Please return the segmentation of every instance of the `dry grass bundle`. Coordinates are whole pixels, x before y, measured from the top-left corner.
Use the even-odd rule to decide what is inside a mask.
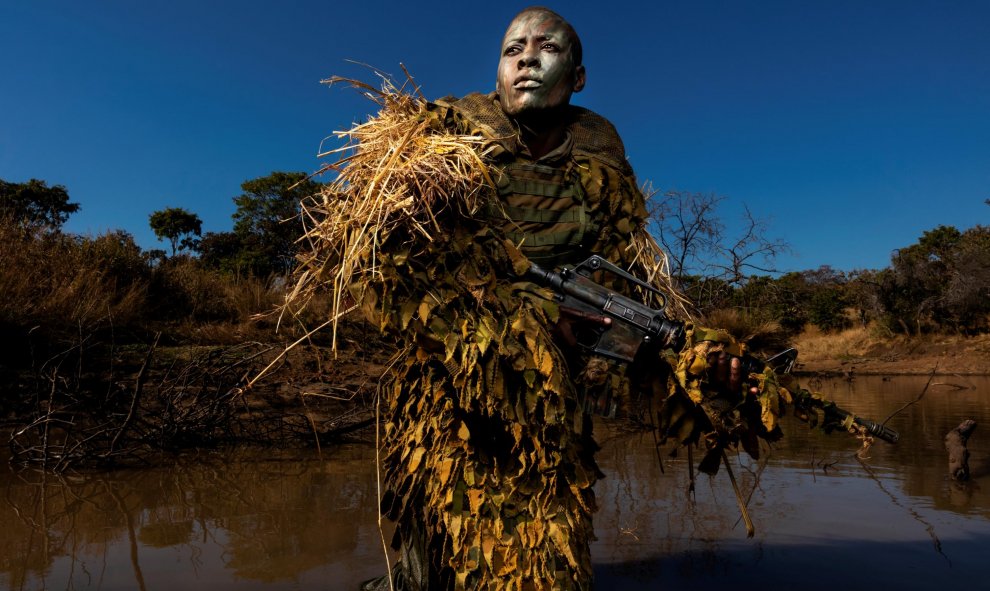
[[[711,310],[703,320],[707,326],[714,326],[723,329],[739,342],[747,343],[751,350],[765,352],[769,354],[778,352],[790,346],[790,339],[787,332],[778,321],[730,308]]]
[[[444,208],[455,207],[468,214],[476,211],[483,189],[494,185],[481,159],[486,155],[482,137],[455,135],[431,125],[424,98],[405,92],[384,77],[381,90],[360,82],[336,77],[323,81],[328,84],[346,83],[360,90],[380,107],[380,112],[368,121],[334,135],[345,142],[344,146],[322,153],[321,157],[334,157],[336,161],[323,167],[320,172],[333,171],[337,175],[321,193],[302,204],[302,216],[306,228],[295,287],[287,296],[283,310],[295,314],[302,311],[320,288],[330,288],[333,314],[327,324],[333,324],[336,347],[336,321],[351,308],[347,305],[349,289],[363,281],[379,277],[378,252],[389,236],[398,229],[415,234],[428,242],[444,230],[435,218]]]
[[[666,294],[666,312],[672,317],[683,320],[687,320],[692,318],[693,305],[676,287],[670,275],[667,254],[644,228],[634,233],[630,248],[633,252],[632,266],[644,280]],[[652,299],[652,294],[646,294],[646,297]],[[659,305],[657,301],[650,305]]]

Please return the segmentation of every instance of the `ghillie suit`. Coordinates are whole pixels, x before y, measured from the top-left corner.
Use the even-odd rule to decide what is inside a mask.
[[[577,355],[565,354],[551,333],[561,314],[548,291],[520,279],[533,259],[547,265],[574,263],[595,252],[672,293],[659,250],[643,229],[647,212],[616,132],[606,120],[584,109],[571,106],[567,138],[562,146],[535,162],[518,140],[518,129],[501,111],[493,94],[429,102],[387,86],[383,92],[353,81],[382,107],[378,116],[339,135],[350,139],[331,166],[338,177],[302,209],[308,228],[289,308],[302,306],[322,288],[330,288],[335,319],[354,307],[401,345],[380,390],[385,423],[382,445],[385,484],[381,511],[397,524],[393,544],[404,557],[393,583],[399,589],[590,589],[592,572],[589,550],[595,501],[592,487],[600,473],[593,457],[596,447],[580,398],[597,389],[629,391],[629,380]],[[666,407],[665,428],[681,442],[712,441],[709,450],[735,444],[748,433],[775,434],[776,390],[768,389],[757,405],[762,427],[739,430],[719,419],[739,410],[718,408],[703,396],[703,364],[667,351],[673,404]],[[686,317],[683,301],[675,297],[675,315]]]
[[[355,303],[371,321],[398,340],[401,350],[380,389],[386,416],[382,446],[385,489],[381,511],[397,523],[395,542],[415,565],[401,570],[402,586],[414,589],[588,589],[592,572],[589,551],[595,502],[592,486],[599,476],[589,419],[581,409],[570,366],[550,333],[559,313],[549,293],[518,278],[528,265],[528,255],[556,265],[596,251],[623,265],[656,266],[649,243],[632,239],[647,215],[615,130],[604,119],[574,106],[566,145],[536,162],[528,158],[492,94],[431,103],[391,90],[380,93],[363,86],[383,107],[378,116],[348,131],[336,178],[318,198],[304,207],[310,225],[297,288],[290,299],[304,302],[319,286],[331,286],[337,315]]]

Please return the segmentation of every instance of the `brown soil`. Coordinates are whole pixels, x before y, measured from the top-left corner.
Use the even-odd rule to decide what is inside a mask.
[[[825,334],[809,330],[794,341],[799,353],[797,371],[804,373],[849,374],[880,374],[895,375],[928,374],[934,370],[937,374],[990,375],[990,334],[971,337],[951,335],[927,335],[912,337],[878,335],[873,329],[856,328],[833,334]]]
[[[286,344],[249,341],[230,346],[162,344],[159,338],[152,344],[117,344],[98,334],[86,339],[85,346],[59,347],[60,341],[28,340],[29,334],[11,335],[35,355],[0,356],[0,390],[9,394],[0,400],[0,432],[8,433],[13,462],[25,465],[44,465],[56,471],[72,468],[138,465],[152,461],[162,450],[179,451],[240,442],[264,444],[323,444],[356,438],[367,440],[366,427],[374,423],[374,396],[377,382],[394,347],[361,323],[350,322],[340,327],[340,352],[335,358],[324,342],[307,343],[281,355]]]

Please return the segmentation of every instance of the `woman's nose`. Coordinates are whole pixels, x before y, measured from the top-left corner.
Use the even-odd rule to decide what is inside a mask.
[[[519,68],[528,67],[537,67],[540,65],[539,52],[532,49],[526,49],[519,55]]]

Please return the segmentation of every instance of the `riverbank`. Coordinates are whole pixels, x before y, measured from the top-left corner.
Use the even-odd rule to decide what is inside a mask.
[[[796,371],[807,374],[848,375],[915,375],[932,373],[951,375],[990,375],[990,335],[967,337],[955,335],[891,336],[878,336],[872,328],[855,328],[836,333],[825,334],[813,329],[805,332],[795,339],[794,346],[800,351]]]
[[[108,331],[90,333],[76,342],[61,334],[10,330],[4,345],[10,354],[0,356],[0,391],[7,393],[0,402],[0,432],[7,433],[11,464],[41,466],[58,473],[72,469],[154,465],[163,452],[178,453],[247,443],[265,446],[323,446],[354,438],[367,439],[363,429],[374,422],[374,389],[391,349],[360,323],[347,323],[338,333],[343,348],[337,359],[317,334],[311,341],[286,351],[286,340],[265,339],[262,332],[224,344],[209,340],[178,342],[175,335],[153,334],[143,344],[135,334],[127,342]]]
[[[233,344],[164,344],[118,343],[109,335],[93,334],[82,343],[67,347],[60,341],[25,332],[7,343],[10,352],[0,363],[0,389],[15,394],[0,401],[0,428],[10,434],[8,444],[18,463],[50,466],[57,471],[79,466],[119,466],[152,461],[161,450],[178,452],[244,442],[266,445],[330,445],[343,441],[368,438],[366,427],[375,421],[374,395],[379,376],[385,371],[394,346],[362,322],[342,324],[337,355],[327,349],[328,342],[310,342],[281,357],[286,343],[268,342],[261,333],[258,341],[239,339]],[[930,335],[923,337],[879,336],[869,329],[852,329],[837,334],[803,333],[792,343],[800,352],[795,372],[809,376],[926,375],[934,370],[941,375],[990,375],[990,334],[973,337]],[[269,366],[264,378],[254,382],[254,378]]]

